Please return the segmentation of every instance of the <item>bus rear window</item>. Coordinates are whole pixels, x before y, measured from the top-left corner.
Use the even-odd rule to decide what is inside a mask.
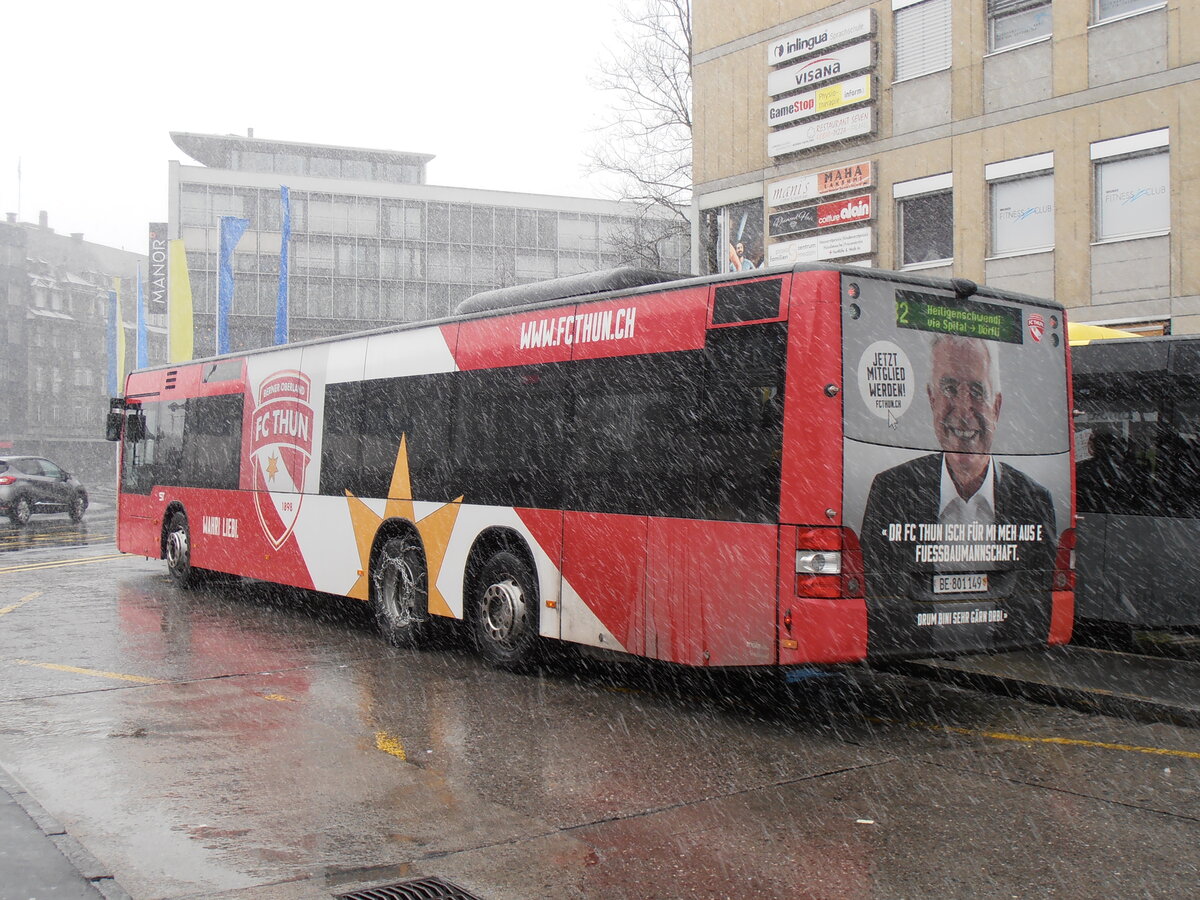
[[[719,286],[715,288],[712,319],[714,325],[777,319],[780,314],[783,279],[768,280]]]

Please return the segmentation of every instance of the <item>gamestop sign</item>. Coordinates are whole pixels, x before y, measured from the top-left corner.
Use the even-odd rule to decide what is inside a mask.
[[[767,120],[769,126],[779,126],[871,99],[871,77],[869,73],[851,79],[771,103],[767,106]]]

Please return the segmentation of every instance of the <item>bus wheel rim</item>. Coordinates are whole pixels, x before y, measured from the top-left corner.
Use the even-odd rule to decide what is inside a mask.
[[[180,565],[186,560],[188,544],[186,533],[181,529],[176,529],[169,534],[167,544],[167,560],[169,566],[176,567]]]
[[[380,595],[383,601],[384,615],[397,626],[403,627],[418,621],[415,586],[416,582],[411,565],[402,557],[390,559],[383,569],[380,581]]]
[[[482,595],[481,619],[484,630],[490,640],[501,645],[509,645],[516,639],[523,625],[525,614],[525,599],[520,587],[512,578],[489,585]]]

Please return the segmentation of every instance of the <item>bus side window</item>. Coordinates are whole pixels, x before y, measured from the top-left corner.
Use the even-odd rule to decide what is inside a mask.
[[[340,470],[347,487],[361,496],[384,497],[388,495],[401,443],[404,438],[412,494],[419,499],[453,499],[464,491],[451,482],[449,460],[451,424],[454,414],[454,374],[433,374],[381,379],[363,382],[360,400],[353,399],[353,390],[346,396],[351,408],[342,411],[340,424],[336,419],[333,425],[343,433],[338,440],[344,452],[334,471]],[[322,490],[339,494],[343,489],[331,481],[327,484],[323,473]],[[354,408],[362,411],[360,416],[353,413]]]
[[[561,505],[563,394],[561,368],[550,366],[529,366],[457,375],[457,409],[453,444],[454,484],[467,501],[481,504],[554,509]]]
[[[241,448],[244,397],[240,394],[234,394],[191,398],[187,402],[180,453],[181,463],[181,483],[194,487],[234,490],[239,487],[239,459]]]
[[[595,512],[693,518],[697,514],[695,474],[701,451],[699,432],[699,395],[703,385],[701,354],[685,352],[580,362],[575,367],[575,401],[571,421],[568,508]]]
[[[345,491],[361,496],[373,496],[364,490],[362,482],[361,446],[363,441],[362,422],[365,413],[362,402],[362,385],[358,382],[328,383],[325,388],[321,458],[320,494],[343,496]]]
[[[1077,440],[1078,461],[1076,468],[1077,503],[1080,512],[1120,515],[1157,515],[1163,499],[1172,492],[1169,461],[1170,449],[1162,447],[1163,395],[1161,382],[1142,373],[1117,375],[1111,373],[1096,381],[1081,379],[1076,398],[1076,406],[1083,411],[1075,420],[1076,433],[1087,441]]]
[[[702,518],[771,522],[778,519],[782,445],[785,333],[779,325],[759,325],[710,331],[703,408],[701,468],[705,481],[700,494]]]

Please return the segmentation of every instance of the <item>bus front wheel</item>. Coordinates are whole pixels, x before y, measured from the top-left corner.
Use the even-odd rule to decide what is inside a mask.
[[[525,561],[509,551],[500,551],[491,556],[474,581],[470,628],[478,651],[490,663],[498,667],[513,670],[526,669],[536,661],[538,648],[538,601],[532,573]]]
[[[413,535],[390,537],[380,549],[374,568],[371,581],[371,603],[378,627],[389,644],[400,647],[414,647],[420,643],[429,625],[427,573],[422,546]]]
[[[187,516],[181,509],[172,514],[169,521],[164,543],[164,555],[170,576],[180,587],[189,587],[196,583],[198,571],[191,566],[190,535]]]

